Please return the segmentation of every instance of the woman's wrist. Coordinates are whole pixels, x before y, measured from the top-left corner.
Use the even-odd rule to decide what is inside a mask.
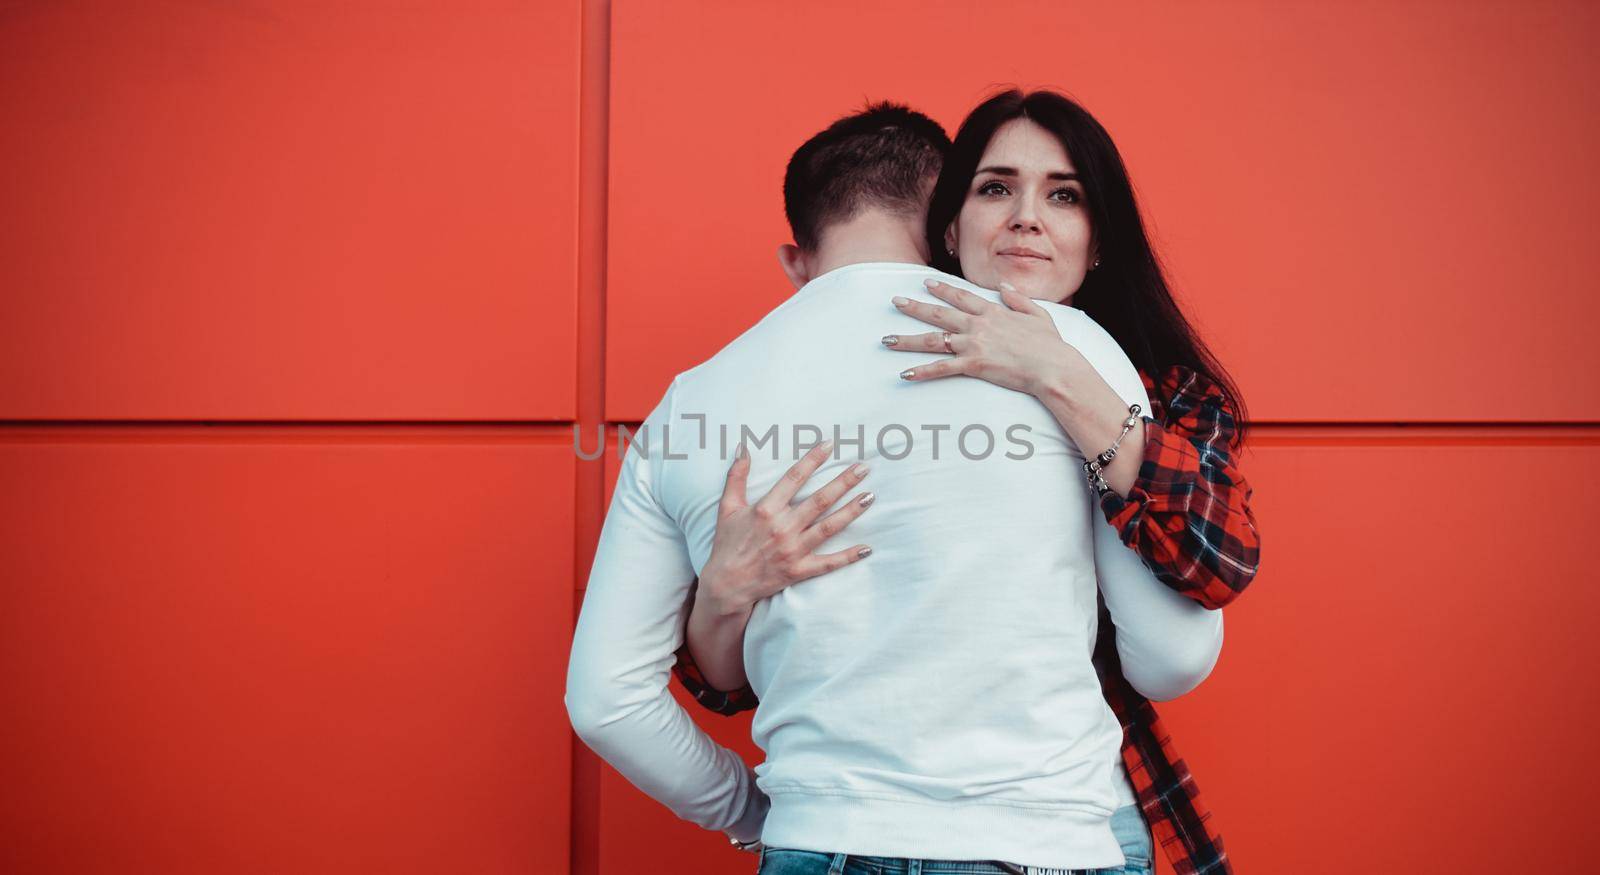
[[[1048,406],[1056,405],[1065,406],[1070,405],[1073,393],[1072,355],[1077,355],[1081,362],[1082,356],[1063,341],[1060,345],[1060,355],[1053,364],[1036,370],[1037,378],[1029,393]]]
[[[1101,475],[1107,487],[1124,499],[1128,498],[1141,466],[1146,448],[1146,421],[1143,415],[1135,416],[1135,423],[1122,438],[1115,458],[1101,469]],[[1103,408],[1102,413],[1113,413],[1111,420],[1100,420],[1099,428],[1093,433],[1102,441],[1098,445],[1092,443],[1084,449],[1089,453],[1099,453],[1110,447],[1123,432],[1125,422],[1130,415],[1129,408],[1118,398],[1116,407]]]
[[[1129,417],[1129,407],[1103,379],[1090,382],[1087,390],[1070,388],[1059,375],[1047,383],[1048,388],[1040,398],[1087,459],[1109,448],[1122,433],[1124,421]],[[1107,485],[1121,497],[1127,498],[1137,477],[1146,448],[1145,418],[1141,415],[1138,421],[1122,440],[1115,458],[1100,471]]]
[[[691,609],[687,625],[687,639],[690,653],[706,682],[716,689],[722,691],[736,690],[747,683],[743,668],[743,639],[751,611],[719,613],[697,597]]]
[[[725,584],[717,571],[708,570],[701,576],[696,597],[697,607],[702,604],[709,615],[724,620],[732,618],[747,617],[754,605],[742,599],[736,588]]]

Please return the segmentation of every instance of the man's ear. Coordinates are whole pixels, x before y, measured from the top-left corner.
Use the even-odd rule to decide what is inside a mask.
[[[778,259],[783,270],[797,290],[810,281],[810,269],[802,252],[799,247],[791,243],[781,244],[777,251]]]

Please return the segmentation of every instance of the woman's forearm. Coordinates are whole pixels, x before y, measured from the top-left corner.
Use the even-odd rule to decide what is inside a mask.
[[[1092,381],[1086,390],[1073,392],[1058,384],[1040,393],[1040,399],[1087,458],[1108,449],[1122,432],[1122,424],[1129,414],[1128,407],[1110,386],[1101,381]],[[1144,409],[1138,422],[1121,441],[1116,456],[1100,473],[1109,487],[1123,498],[1127,498],[1137,478],[1145,448],[1145,425],[1143,417],[1151,414]],[[1089,397],[1082,397],[1084,391],[1089,392]]]
[[[1126,546],[1138,554],[1168,587],[1208,608],[1219,609],[1234,601],[1254,578],[1259,565],[1260,538],[1251,506],[1252,488],[1238,465],[1234,444],[1237,432],[1233,412],[1220,385],[1184,366],[1172,366],[1149,395],[1163,414],[1142,429],[1144,444],[1133,484],[1126,492],[1117,484],[1099,501],[1108,521]]]
[[[727,691],[739,689],[747,683],[743,661],[743,644],[746,626],[751,613],[751,608],[723,608],[705,599],[696,598],[692,605],[686,633],[690,654],[707,683],[718,690]]]

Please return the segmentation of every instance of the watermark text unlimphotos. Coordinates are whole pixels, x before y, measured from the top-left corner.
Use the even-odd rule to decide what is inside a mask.
[[[928,441],[932,460],[953,449],[969,460],[985,460],[1001,448],[993,429],[978,422],[958,428],[949,423],[925,423],[914,426],[889,422],[870,434],[865,424],[855,424],[853,429],[831,425],[832,458],[845,458],[845,448],[854,446],[857,459],[867,458],[869,446],[877,451],[875,456],[896,461],[912,454],[918,440]],[[637,431],[618,424],[617,458],[623,459],[629,446],[635,446],[643,459],[658,453],[663,460],[686,460],[691,446],[700,452],[709,451],[712,437],[704,414],[678,414],[679,418],[695,425],[674,430],[671,422],[655,427],[645,423]],[[780,461],[780,427],[774,423],[761,432],[744,423],[734,427],[723,422],[715,430],[716,449],[720,460],[729,460],[742,440],[753,459],[770,448],[770,459]],[[789,427],[791,460],[796,460],[831,436],[820,425],[794,424]],[[1011,447],[1003,453],[1004,458],[1021,461],[1032,457],[1035,445],[1023,436],[1032,431],[1028,424],[1016,423],[1004,428],[1004,441]],[[584,450],[581,425],[574,424],[573,450],[580,460],[596,460],[605,453],[606,426],[602,424],[592,450]]]

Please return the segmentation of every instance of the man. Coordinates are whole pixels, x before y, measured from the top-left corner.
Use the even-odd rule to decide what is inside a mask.
[[[566,704],[578,734],[631,782],[687,820],[771,847],[928,859],[1002,860],[1039,867],[1079,868],[1121,866],[1125,857],[1110,828],[1122,735],[1092,666],[1100,592],[1111,612],[1124,670],[1173,696],[1195,686],[1210,671],[1221,642],[1221,616],[1164,587],[1098,515],[1080,468],[1084,455],[1033,397],[959,376],[914,386],[895,377],[907,362],[877,342],[881,335],[921,333],[928,327],[888,305],[891,295],[938,303],[921,285],[930,276],[996,301],[995,293],[926,268],[925,205],[948,141],[935,122],[887,104],[843,119],[800,148],[806,166],[827,168],[800,193],[785,187],[797,244],[781,249],[780,261],[799,291],[708,361],[677,376],[627,452],[602,534],[573,645]],[[732,447],[742,439],[751,447],[750,491],[763,495],[801,453],[828,437],[836,444],[816,483],[862,458],[872,458],[875,508],[818,553],[863,541],[874,547],[871,557],[786,589],[756,605],[746,627],[747,674],[761,701],[752,729],[768,760],[753,771],[698,729],[666,690],[693,580],[708,558]],[[1137,372],[1110,336],[1077,309],[1040,301],[1058,330],[1127,402],[1150,406]]]

